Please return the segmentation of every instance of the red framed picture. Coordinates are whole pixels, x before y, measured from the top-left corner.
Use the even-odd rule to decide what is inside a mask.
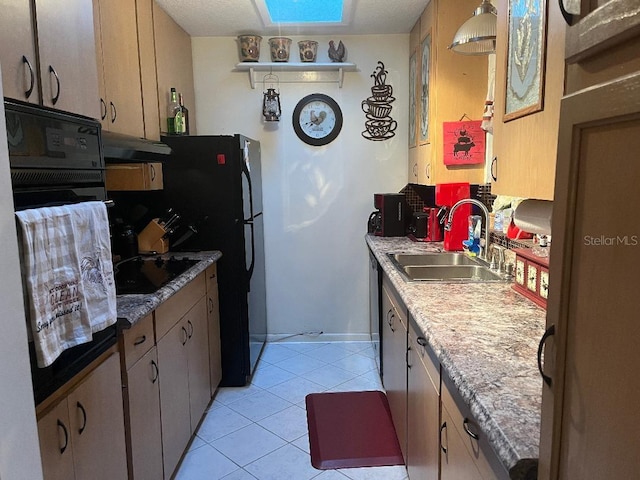
[[[445,165],[455,165],[482,164],[485,160],[485,132],[481,127],[482,121],[463,120],[456,122],[443,122],[444,135],[443,136],[444,142],[443,159]]]

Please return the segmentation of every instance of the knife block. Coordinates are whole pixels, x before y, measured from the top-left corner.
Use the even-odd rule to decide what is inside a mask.
[[[138,235],[138,249],[140,253],[152,253],[150,252],[165,253],[169,251],[169,244],[168,239],[163,238],[166,233],[165,229],[158,223],[158,218],[152,220]]]

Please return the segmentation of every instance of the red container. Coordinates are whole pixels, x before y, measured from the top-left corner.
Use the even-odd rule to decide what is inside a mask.
[[[466,204],[457,208],[455,212],[451,229],[444,232],[444,249],[447,251],[459,251],[463,250],[462,241],[468,239],[468,218],[471,213],[471,204]],[[457,202],[462,199],[470,198],[470,187],[469,183],[449,183],[445,184],[436,184],[435,195],[435,201],[438,206],[445,206],[449,210]]]

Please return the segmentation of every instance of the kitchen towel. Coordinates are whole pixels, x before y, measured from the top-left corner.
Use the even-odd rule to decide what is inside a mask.
[[[92,340],[92,334],[102,330],[116,322],[117,316],[115,286],[111,255],[108,218],[105,204],[101,202],[84,202],[78,204],[25,210],[16,212],[21,240],[23,278],[26,288],[30,328],[39,368],[48,366],[66,349]]]

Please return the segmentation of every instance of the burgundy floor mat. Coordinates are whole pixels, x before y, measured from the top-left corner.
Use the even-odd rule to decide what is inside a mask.
[[[386,395],[379,391],[359,391],[355,392],[322,393],[306,395],[306,403],[311,459],[312,465],[318,469],[329,469],[373,466],[404,465],[403,458],[394,428]]]

